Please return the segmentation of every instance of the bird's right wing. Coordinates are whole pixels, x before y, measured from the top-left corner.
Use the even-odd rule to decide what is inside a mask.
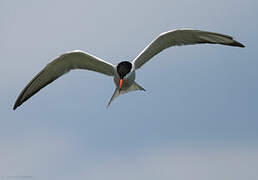
[[[172,30],[161,34],[146,47],[133,61],[134,64],[136,69],[140,68],[141,66],[151,59],[151,58],[165,49],[174,46],[191,45],[198,44],[202,44],[206,43],[211,44],[218,44],[230,46],[245,47],[244,45],[239,42],[234,40],[231,36],[226,35],[213,32],[189,29],[179,29],[175,30]]]
[[[84,69],[98,72],[109,76],[113,76],[114,74],[114,70],[115,66],[100,59],[94,56],[81,51],[73,51],[64,54],[60,56],[47,65],[47,66],[34,77],[22,91],[19,95],[15,103],[13,108],[14,110],[24,102],[44,87],[58,78],[71,70],[76,69]]]

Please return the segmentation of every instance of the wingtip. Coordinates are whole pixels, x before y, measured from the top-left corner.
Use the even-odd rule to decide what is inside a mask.
[[[240,43],[240,47],[245,48],[245,45],[244,45]]]
[[[110,101],[106,106],[106,109],[108,109],[110,105]]]
[[[15,110],[22,104],[19,100],[18,98],[13,106],[13,110]]]
[[[246,46],[241,43],[237,41],[233,41],[235,42],[231,43],[232,46],[238,46],[236,47],[246,48],[244,47]]]
[[[15,103],[13,107],[14,112],[15,111],[19,105],[16,103]]]

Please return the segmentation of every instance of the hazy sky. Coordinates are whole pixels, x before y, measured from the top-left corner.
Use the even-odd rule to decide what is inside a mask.
[[[1,55],[0,80],[1,84],[0,119],[0,179],[9,178],[17,179],[21,176],[32,176],[31,179],[47,179],[130,180],[134,179],[149,180],[165,179],[182,180],[229,180],[258,179],[258,62],[257,58],[258,0],[193,0],[141,1],[137,0],[123,1],[114,0],[106,1],[90,1],[86,0],[60,1],[51,0],[37,1],[28,0],[18,1],[0,0],[0,43]],[[131,60],[161,32],[179,28],[192,28],[218,32],[231,35],[236,39],[246,45],[245,49],[215,45],[201,45],[170,48],[155,57],[136,73],[136,81],[145,88],[146,92],[134,92],[118,97],[107,110],[106,105],[114,90],[113,79],[97,73],[80,70],[70,72],[39,92],[15,111],[12,107],[20,91],[42,68],[54,58],[65,52],[78,49],[88,52],[114,64],[124,60]]]

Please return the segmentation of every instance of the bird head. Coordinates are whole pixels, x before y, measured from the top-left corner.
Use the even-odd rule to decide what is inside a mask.
[[[126,80],[126,76],[131,72],[132,68],[132,63],[128,61],[122,61],[124,62],[120,62],[117,66],[117,72],[120,78],[119,87],[121,90],[124,80],[125,78]]]

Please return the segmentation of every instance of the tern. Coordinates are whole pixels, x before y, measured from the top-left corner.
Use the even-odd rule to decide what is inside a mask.
[[[83,69],[97,72],[109,76],[113,77],[116,88],[107,106],[107,108],[115,98],[120,95],[132,91],[140,90],[145,91],[145,89],[135,82],[136,70],[140,68],[155,55],[167,48],[174,46],[201,44],[207,43],[208,44],[218,44],[230,46],[245,47],[245,46],[228,35],[205,31],[189,29],[175,29],[177,30],[172,30],[162,33],[147,46],[136,58],[131,61],[123,61],[116,65],[114,65],[88,53],[78,50],[63,54],[55,59],[51,62],[33,78],[21,92],[18,97],[13,107],[14,110],[43,88],[64,74],[75,69]]]

